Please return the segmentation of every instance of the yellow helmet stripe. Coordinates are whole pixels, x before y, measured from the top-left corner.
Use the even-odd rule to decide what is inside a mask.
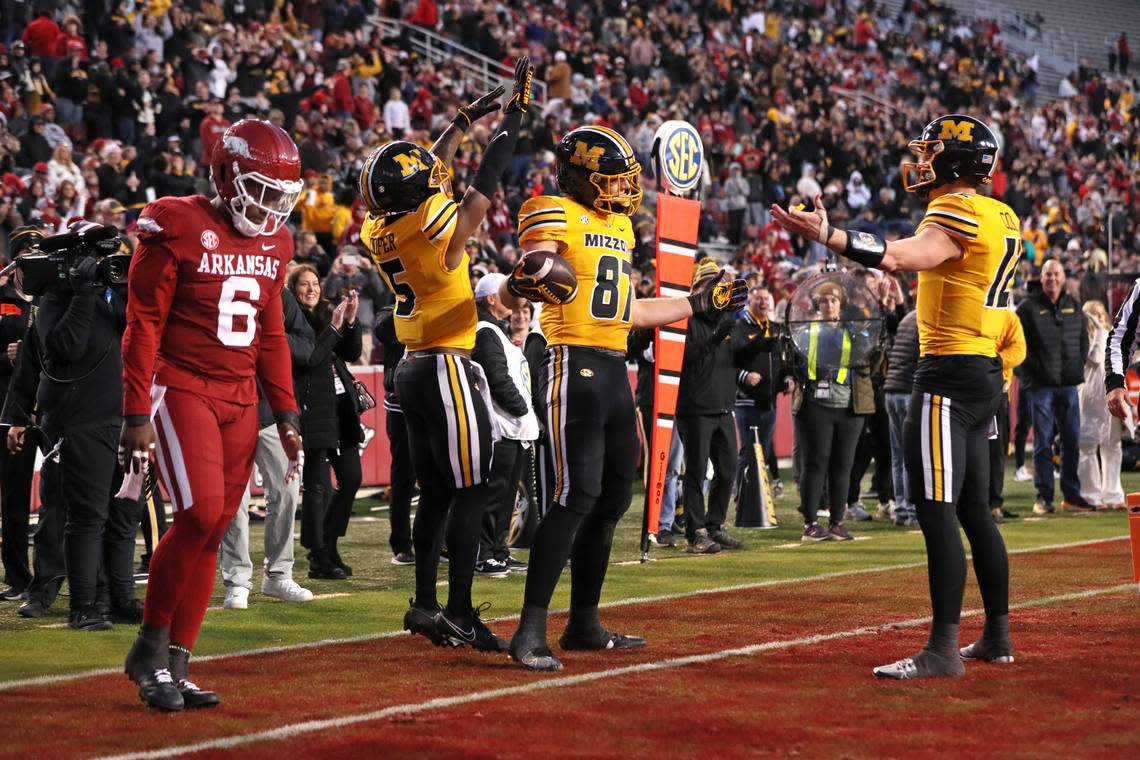
[[[603,135],[612,140],[619,150],[631,156],[633,155],[633,150],[629,143],[617,132],[609,128],[596,125],[580,127],[579,129],[594,132]]]

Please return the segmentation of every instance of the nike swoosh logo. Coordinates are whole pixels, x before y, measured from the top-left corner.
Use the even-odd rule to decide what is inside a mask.
[[[449,628],[457,634],[467,642],[473,642],[475,637],[475,632],[473,626],[469,632],[462,630],[444,616],[441,616],[447,624]]]
[[[261,247],[262,250],[265,251],[273,250],[276,246],[277,245],[268,245],[262,244]]]

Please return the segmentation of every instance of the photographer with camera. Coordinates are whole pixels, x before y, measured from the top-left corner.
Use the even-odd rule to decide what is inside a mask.
[[[41,349],[42,369],[36,404],[43,413],[42,427],[52,451],[58,456],[57,491],[66,513],[65,550],[70,598],[69,627],[80,630],[107,630],[113,626],[97,606],[96,589],[101,562],[106,575],[112,615],[122,611],[128,619],[137,617],[132,568],[134,541],[139,515],[127,506],[138,502],[118,501],[116,510],[109,509],[116,470],[116,448],[122,421],[122,380],[121,337],[126,325],[126,293],[121,277],[126,270],[112,266],[117,260],[107,255],[119,250],[118,230],[80,221],[67,233],[43,239],[40,248],[50,253],[42,257],[25,256],[20,262],[26,290],[34,293],[44,286],[34,326]],[[37,266],[45,266],[50,276],[40,277]]]

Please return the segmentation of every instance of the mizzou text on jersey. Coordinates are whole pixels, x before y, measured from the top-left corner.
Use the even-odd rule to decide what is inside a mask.
[[[551,240],[564,244],[559,251],[575,272],[578,282],[578,294],[572,301],[561,306],[544,305],[540,317],[540,326],[550,345],[590,346],[624,352],[630,327],[633,295],[631,283],[632,263],[631,254],[635,241],[629,217],[619,214],[605,214],[564,197],[541,196],[527,200],[520,209],[518,233],[523,250],[535,242]]]
[[[945,262],[930,270],[920,272],[917,305],[921,355],[967,355],[996,356],[995,341],[1001,333],[1009,303],[1009,290],[1022,253],[1022,245],[1019,220],[1010,208],[1002,202],[984,196],[950,192],[932,200],[918,228],[918,232],[932,226],[951,236],[963,250],[962,258]]]
[[[450,270],[445,265],[445,253],[456,227],[459,206],[442,192],[431,196],[414,211],[385,217],[367,216],[361,230],[361,239],[370,252],[381,276],[395,295],[397,302],[394,313],[397,338],[411,351],[441,348],[469,350],[474,347],[477,319],[473,293],[468,274],[469,258],[465,252],[458,266]]]

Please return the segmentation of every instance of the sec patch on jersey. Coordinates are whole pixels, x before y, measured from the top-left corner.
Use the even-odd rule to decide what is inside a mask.
[[[577,295],[578,285],[576,274],[565,259],[556,253],[545,251],[534,251],[525,256],[516,266],[508,282],[508,289],[513,295],[535,301],[557,305],[563,305],[572,302]]]

